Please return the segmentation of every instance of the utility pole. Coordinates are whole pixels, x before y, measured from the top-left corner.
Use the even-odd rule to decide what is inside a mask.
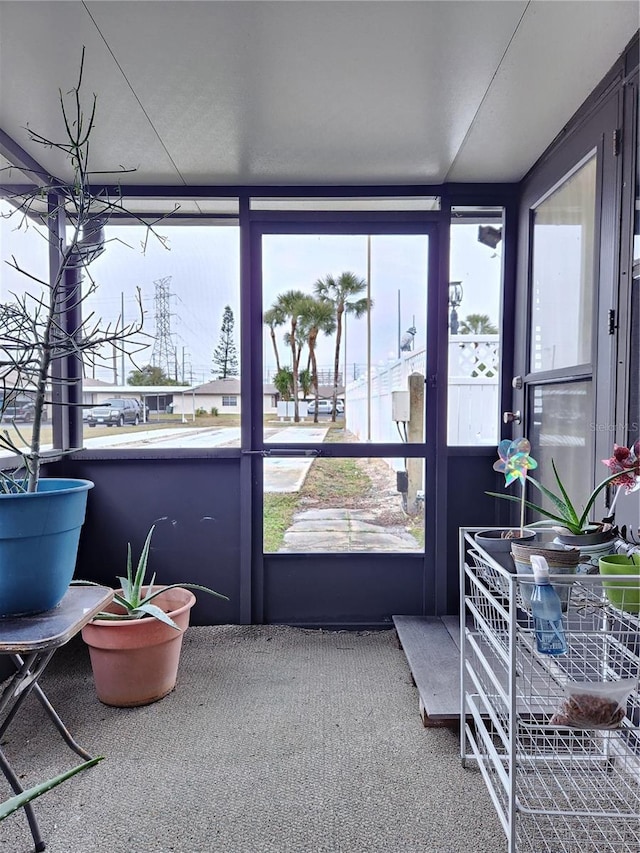
[[[125,353],[124,348],[121,353],[121,359],[122,383],[123,387],[126,383],[125,368]],[[124,293],[125,292],[121,291],[121,320],[122,328],[126,327],[125,326],[124,301]]]
[[[154,281],[155,289],[154,301],[155,305],[155,317],[156,333],[151,357],[152,365],[160,368],[166,376],[170,376],[174,373],[175,361],[175,349],[172,343],[171,334],[171,324],[170,301],[171,293],[169,287],[172,277],[168,276]]]

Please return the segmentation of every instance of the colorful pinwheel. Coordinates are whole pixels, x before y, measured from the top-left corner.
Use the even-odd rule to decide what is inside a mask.
[[[515,480],[520,480],[522,487],[520,521],[520,535],[524,536],[525,490],[527,471],[537,467],[537,461],[530,456],[531,445],[525,437],[512,441],[506,439],[501,441],[498,447],[498,452],[500,459],[495,462],[493,466],[494,470],[504,473],[505,479],[505,486],[509,486]]]
[[[528,471],[537,468],[537,461],[530,456],[531,444],[525,437],[512,441],[506,439],[501,441],[497,449],[500,459],[494,463],[493,467],[495,471],[504,473],[506,486],[510,485],[514,480],[518,479],[524,484]]]

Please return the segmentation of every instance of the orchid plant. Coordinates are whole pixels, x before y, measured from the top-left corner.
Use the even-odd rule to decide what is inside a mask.
[[[589,514],[599,493],[610,484],[618,487],[610,509],[611,515],[620,491],[624,489],[627,494],[640,488],[640,440],[630,448],[614,444],[613,455],[608,459],[602,460],[612,473],[597,485],[590,495],[581,513],[577,510],[561,480],[555,463],[552,459],[552,466],[559,493],[552,492],[532,477],[527,477],[526,471],[537,467],[537,463],[529,456],[530,446],[528,440],[523,438],[511,442],[507,439],[501,442],[498,448],[500,458],[494,465],[494,469],[505,473],[506,487],[517,478],[522,482],[522,498],[510,495],[488,492],[487,495],[521,503],[521,526],[522,528],[525,507],[537,512],[559,525],[572,534],[578,535],[599,529],[600,525],[589,521]],[[524,488],[526,479],[552,503],[553,509],[546,509],[525,499]]]

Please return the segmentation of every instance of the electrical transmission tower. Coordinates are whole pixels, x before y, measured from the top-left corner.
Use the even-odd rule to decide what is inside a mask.
[[[172,340],[171,329],[170,297],[173,295],[169,288],[173,276],[168,276],[154,281],[155,289],[154,301],[155,307],[155,338],[152,351],[151,362],[154,367],[160,368],[166,377],[170,378],[174,375],[176,366],[175,355],[175,348]]]

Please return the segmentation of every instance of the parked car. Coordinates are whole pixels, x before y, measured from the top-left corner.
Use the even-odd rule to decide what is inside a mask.
[[[99,405],[94,407],[88,411],[86,422],[91,428],[100,425],[112,426],[115,425],[120,427],[126,424],[138,425],[141,419],[141,407],[137,400],[133,399],[120,399],[118,398],[105,401]]]
[[[3,421],[28,422],[32,422],[34,418],[35,406],[32,400],[27,398],[23,398],[8,404],[2,409],[1,418]]]
[[[320,399],[318,402],[318,414],[331,414],[333,410],[333,400]],[[316,408],[316,400],[310,400],[307,406],[307,412],[311,415],[315,414]],[[344,413],[344,405],[343,401],[338,399],[336,402],[336,411],[338,415]]]

